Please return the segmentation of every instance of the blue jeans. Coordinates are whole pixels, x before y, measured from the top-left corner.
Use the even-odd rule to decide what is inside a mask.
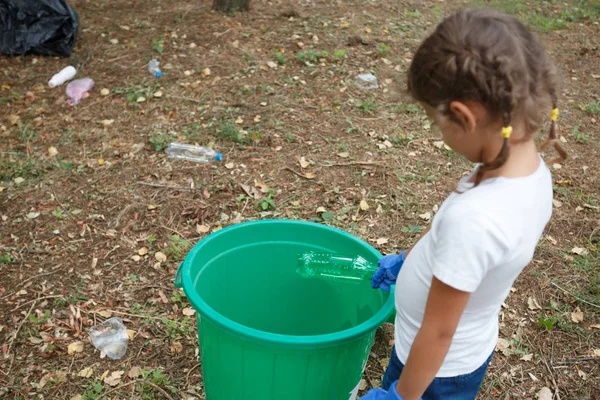
[[[493,351],[486,361],[477,369],[471,373],[454,377],[449,377],[435,378],[427,389],[422,397],[423,400],[474,400],[479,390],[493,355]],[[387,390],[393,382],[399,378],[405,365],[398,359],[395,348],[392,348],[392,355],[382,383],[382,388]]]

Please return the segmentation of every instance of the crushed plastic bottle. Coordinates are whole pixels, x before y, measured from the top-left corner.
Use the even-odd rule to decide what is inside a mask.
[[[63,69],[52,77],[48,83],[48,86],[51,88],[61,85],[75,77],[76,73],[77,73],[76,69],[72,66],[68,66]]]
[[[108,357],[115,360],[120,359],[125,355],[129,340],[126,327],[123,323],[121,318],[117,317],[113,317],[89,329],[89,333],[92,343],[97,349],[101,351],[101,358]]]
[[[355,80],[355,84],[360,88],[368,91],[377,89],[379,86],[377,80],[377,79],[373,74],[369,73],[364,73],[358,75]]]
[[[178,143],[171,143],[166,150],[166,152],[169,158],[191,161],[201,163],[207,163],[215,161],[222,161],[222,154],[215,152],[212,148],[200,146]]]
[[[369,262],[361,256],[350,256],[322,253],[308,252],[300,255],[298,261],[298,266],[296,272],[304,278],[319,278],[359,282],[370,279],[377,269],[379,267]]]
[[[148,71],[157,78],[161,78],[162,77],[162,73],[159,67],[160,63],[157,59],[152,59],[148,64]]]
[[[72,81],[68,84],[66,89],[66,93],[69,98],[67,102],[70,106],[74,106],[78,104],[84,97],[94,86],[94,81],[90,78],[84,78]]]

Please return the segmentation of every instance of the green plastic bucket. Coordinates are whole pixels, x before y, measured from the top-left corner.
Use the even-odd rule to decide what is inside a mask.
[[[371,289],[370,282],[352,283],[300,277],[296,272],[298,254],[308,251],[330,252],[359,255],[375,263],[380,256],[376,249],[348,233],[316,223],[285,220],[266,220],[239,224],[215,232],[195,245],[177,271],[175,286],[181,287],[197,312],[203,378],[207,400],[347,400],[356,398],[360,380],[370,352],[376,329],[391,315],[394,305],[393,294]]]

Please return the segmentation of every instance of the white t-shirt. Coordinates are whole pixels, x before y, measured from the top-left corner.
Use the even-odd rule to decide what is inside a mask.
[[[498,313],[514,282],[526,265],[531,261],[538,242],[551,216],[553,190],[550,172],[540,157],[540,165],[532,175],[519,178],[508,178],[498,177],[485,180],[475,187],[468,181],[473,174],[461,180],[456,193],[452,193],[443,204],[433,219],[430,231],[414,246],[401,269],[396,283],[395,300],[397,312],[395,324],[395,342],[397,354],[401,362],[406,363],[413,342],[422,324],[426,304],[433,277],[458,290],[472,293],[460,320],[447,355],[436,377],[451,377],[473,372],[482,365],[494,349],[498,339]]]

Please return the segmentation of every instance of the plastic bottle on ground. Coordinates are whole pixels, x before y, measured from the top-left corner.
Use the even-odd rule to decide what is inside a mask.
[[[207,163],[215,161],[222,161],[222,154],[215,152],[212,148],[179,143],[171,143],[166,150],[166,152],[169,158],[191,161],[201,163]]]
[[[152,59],[148,64],[148,71],[155,76],[155,77],[160,78],[162,77],[162,73],[159,67],[160,63],[157,59]]]
[[[350,281],[357,282],[370,279],[372,275],[376,272],[378,266],[369,262],[361,256],[346,256],[333,254],[310,252],[300,255],[296,272],[304,278],[318,278]]]
[[[77,73],[76,69],[72,66],[68,66],[52,77],[48,83],[49,88],[53,88],[59,86],[75,77],[76,73]]]

